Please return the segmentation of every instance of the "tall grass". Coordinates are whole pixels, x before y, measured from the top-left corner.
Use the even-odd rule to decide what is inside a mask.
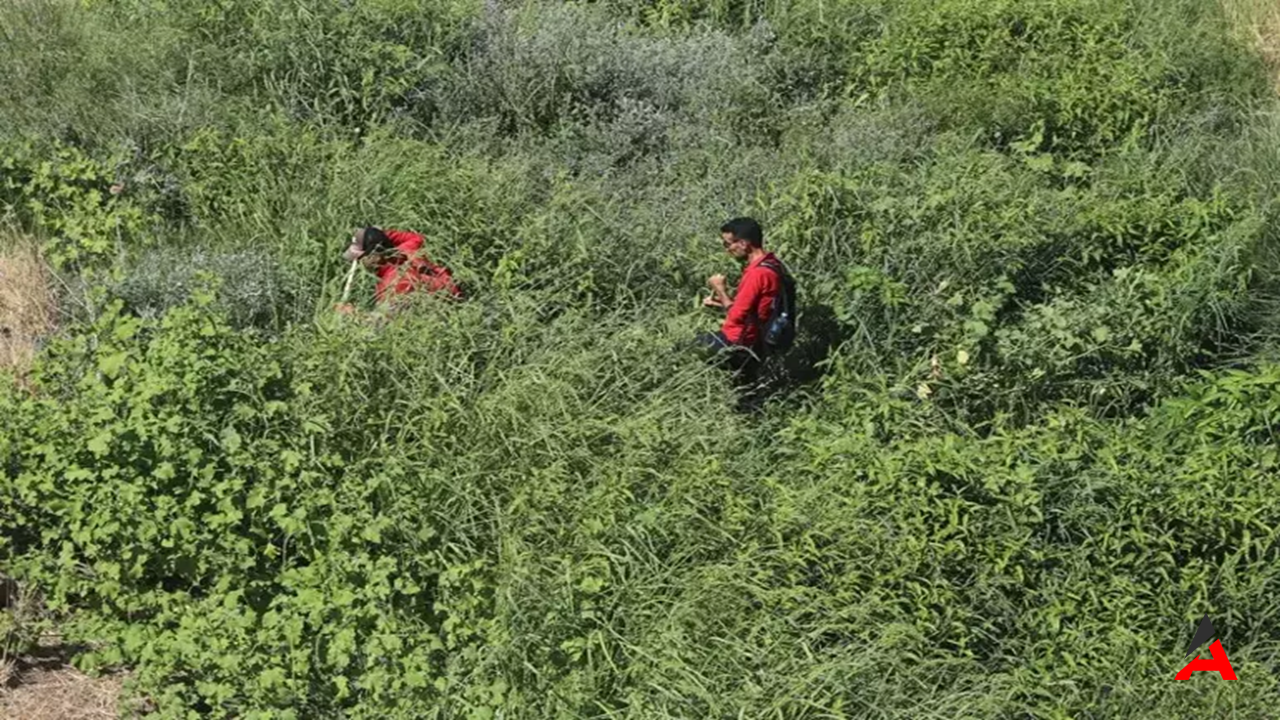
[[[1272,70],[1273,82],[1280,83],[1280,39],[1280,9],[1271,3],[1258,0],[1223,0],[1222,5],[1228,18],[1239,37],[1253,44],[1261,55],[1267,60]]]
[[[1163,0],[494,3],[398,0],[359,4],[256,0],[236,3],[17,3],[0,10],[0,71],[16,89],[0,99],[0,200],[60,271],[90,286],[88,309],[33,364],[33,396],[0,391],[0,570],[41,589],[70,637],[92,643],[85,666],[128,665],[165,716],[356,717],[1173,717],[1191,712],[1265,718],[1275,687],[1275,408],[1274,101],[1261,53],[1229,32],[1243,6]],[[724,375],[674,347],[719,321],[698,304],[707,275],[738,271],[718,246],[718,224],[740,213],[754,215],[801,282],[801,336],[759,413],[743,414]],[[469,288],[462,305],[423,298],[410,312],[378,325],[334,317],[349,232],[365,223],[414,229]],[[1172,681],[1195,623],[1210,614],[1241,681]],[[360,276],[358,301],[371,305],[372,277]]]

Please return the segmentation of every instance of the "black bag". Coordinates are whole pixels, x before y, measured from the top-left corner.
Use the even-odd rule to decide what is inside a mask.
[[[782,354],[787,352],[793,344],[796,336],[796,313],[797,309],[796,294],[796,283],[781,262],[774,258],[761,263],[762,267],[767,267],[778,275],[782,284],[782,291],[772,304],[770,317],[765,327],[762,340],[767,354]]]

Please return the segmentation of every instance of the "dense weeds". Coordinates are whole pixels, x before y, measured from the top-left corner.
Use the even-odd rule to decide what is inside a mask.
[[[1275,693],[1279,507],[1274,429],[1278,406],[1275,99],[1263,55],[1228,24],[1243,8],[1186,0],[1033,0],[511,3],[474,0],[15,3],[1,9],[0,193],[5,215],[79,293],[59,333],[47,332],[24,391],[0,372],[0,570],[39,590],[71,639],[89,642],[84,667],[130,667],[132,693],[151,697],[163,717],[1095,717],[1266,716]],[[716,321],[697,305],[706,275],[737,272],[718,247],[718,223],[740,213],[756,216],[801,283],[801,336],[760,413],[739,414],[726,377],[675,347]],[[416,228],[469,289],[460,306],[428,299],[382,326],[345,321],[330,312],[345,277],[338,255],[356,225]],[[1209,614],[1240,680],[1173,682],[1196,622]]]

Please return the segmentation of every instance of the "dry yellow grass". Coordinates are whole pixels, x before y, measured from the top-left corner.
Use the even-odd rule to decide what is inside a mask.
[[[123,680],[118,676],[92,678],[59,661],[39,662],[26,659],[0,668],[0,718],[21,718],[25,720],[114,720],[120,716],[117,710]]]
[[[1227,15],[1239,35],[1245,40],[1253,44],[1270,65],[1273,86],[1280,93],[1280,0],[1222,0]]]
[[[52,331],[56,320],[56,305],[51,283],[53,278],[39,254],[34,242],[16,233],[0,230],[0,370],[12,370],[21,373],[30,363],[34,355],[38,339]]]
[[[106,720],[120,717],[118,710],[125,674],[117,673],[94,678],[77,670],[68,663],[74,649],[65,645],[57,632],[38,633],[33,624],[45,613],[42,599],[38,593],[24,592],[22,587],[11,579],[0,576],[0,652],[0,718],[21,718],[25,720]],[[28,644],[34,639],[34,647]]]

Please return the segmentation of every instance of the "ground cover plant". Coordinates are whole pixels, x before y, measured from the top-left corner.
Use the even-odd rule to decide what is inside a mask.
[[[1278,562],[1277,155],[1274,68],[1240,19],[1267,18],[1258,8],[1183,0],[907,0],[503,2],[475,0],[16,1],[0,9],[1,241],[39,247],[56,296],[21,367],[0,374],[0,572],[38,595],[89,671],[129,667],[127,690],[162,717],[383,718],[1267,717],[1276,702]],[[698,305],[707,275],[737,273],[716,242],[721,221],[752,214],[801,282],[801,333],[759,412],[740,413],[727,378],[678,346],[716,321]],[[424,298],[397,319],[375,326],[334,315],[346,269],[338,256],[356,225],[415,228],[469,290],[462,305]],[[1197,621],[1211,616],[1240,680],[1173,681]],[[354,287],[367,308],[371,280]]]

